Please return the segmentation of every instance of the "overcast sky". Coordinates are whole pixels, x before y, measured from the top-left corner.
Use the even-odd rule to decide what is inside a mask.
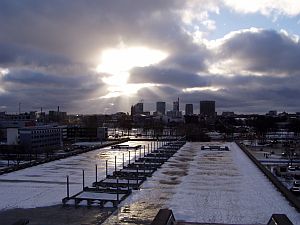
[[[155,111],[155,101],[165,101],[169,110],[173,101],[180,97],[182,111],[185,103],[194,103],[195,113],[199,111],[199,100],[216,100],[217,111],[254,112],[264,113],[270,110],[293,112],[300,111],[300,1],[296,0],[154,0],[69,0],[53,0],[49,1],[35,0],[0,0],[0,110],[10,113],[17,112],[20,102],[22,111],[47,110],[55,110],[59,104],[61,109],[70,113],[114,113],[120,111],[128,112],[132,104],[143,101],[145,110]]]

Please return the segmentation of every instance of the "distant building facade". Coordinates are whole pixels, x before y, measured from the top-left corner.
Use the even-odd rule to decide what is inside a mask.
[[[185,109],[185,115],[193,115],[193,104],[186,104]]]
[[[36,120],[36,112],[33,111],[28,113],[11,114],[6,114],[6,112],[0,112],[0,120],[15,121],[27,121]]]
[[[156,111],[158,115],[165,115],[166,109],[166,103],[164,102],[157,102],[156,105]]]
[[[143,103],[138,103],[134,105],[131,107],[131,114],[132,116],[137,115],[143,114]]]
[[[215,101],[200,101],[200,115],[208,117],[215,117],[216,112],[215,111]]]
[[[178,100],[173,102],[173,110],[169,111],[167,111],[167,116],[171,118],[180,118],[182,117],[182,113],[183,112],[179,111],[180,107],[179,102],[179,97]]]
[[[19,141],[19,132],[18,128],[8,128],[6,129],[7,133],[6,137],[7,141],[6,140],[7,145],[17,145]]]
[[[224,111],[223,113],[222,111],[222,116],[225,117],[234,117],[235,115],[235,113],[231,111]]]
[[[173,111],[175,111],[179,112],[179,99],[178,97],[178,101],[173,102]]]
[[[0,112],[0,128],[7,128],[14,127],[19,128],[31,126],[35,126],[36,124],[36,114],[35,112],[16,114],[6,114],[6,112]]]
[[[67,113],[66,112],[54,111],[49,111],[49,116],[48,114],[49,121],[54,122],[58,122],[66,120],[67,116]]]
[[[67,129],[67,138],[70,140],[96,140],[97,138],[97,127],[90,127],[72,126],[68,126]]]
[[[23,128],[19,129],[19,142],[22,147],[25,151],[38,152],[45,152],[53,150],[58,148],[62,146],[62,140],[61,129],[57,127],[46,126],[43,126],[39,127],[35,127]]]
[[[108,138],[108,128],[106,127],[98,127],[97,130],[97,139],[103,141],[107,140]]]
[[[267,115],[272,117],[276,117],[277,115],[277,111],[276,110],[272,110],[268,112]]]

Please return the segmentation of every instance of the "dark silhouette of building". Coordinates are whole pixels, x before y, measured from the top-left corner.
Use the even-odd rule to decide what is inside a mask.
[[[158,115],[165,115],[166,105],[166,103],[164,102],[157,102],[156,105],[156,111]]]
[[[193,115],[193,104],[186,104],[185,111],[185,115]]]
[[[208,117],[215,117],[215,101],[200,101],[200,115]]]
[[[182,116],[182,112],[178,110],[180,109],[179,97],[178,100],[173,102],[173,110],[171,111],[167,111],[167,116],[173,118],[181,118]]]
[[[70,126],[68,127],[67,128],[67,138],[70,140],[76,140],[74,141],[81,140],[96,140],[97,138],[97,128],[95,127],[88,127],[74,126]]]
[[[173,111],[175,112],[179,112],[179,99],[178,97],[178,101],[173,102]]]
[[[49,113],[48,117],[50,122],[59,122],[63,121],[67,119],[67,114],[68,113],[59,111],[59,107],[57,111],[49,111]]]
[[[135,104],[135,105],[131,107],[131,114],[132,116],[137,115],[143,114],[143,103],[139,103]]]

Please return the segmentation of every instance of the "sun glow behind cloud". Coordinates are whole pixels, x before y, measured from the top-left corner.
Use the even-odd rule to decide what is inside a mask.
[[[6,75],[10,72],[9,69],[5,68],[1,68],[0,66],[0,79],[4,76]],[[2,87],[1,86],[1,82],[0,85],[0,93],[5,93],[5,89]]]
[[[128,96],[136,94],[140,89],[147,87],[155,86],[155,84],[128,84],[127,82],[130,75],[129,71],[135,67],[143,67],[158,63],[167,57],[167,53],[157,50],[151,49],[144,47],[123,47],[119,48],[109,49],[103,51],[101,55],[101,63],[97,66],[96,71],[99,73],[104,73],[109,75],[102,78],[103,82],[108,85],[108,89],[109,93],[99,98],[112,98],[122,96]]]
[[[157,50],[150,49],[145,47],[131,47],[129,48],[125,48],[109,49],[102,52],[101,59],[101,64],[97,66],[97,71],[112,74],[117,74],[124,71],[128,72],[131,68],[136,67],[142,67],[151,65],[156,63],[166,58],[167,54],[161,51]]]
[[[5,68],[1,68],[0,66],[0,76],[3,76],[9,73],[9,69]]]
[[[143,83],[141,84],[126,84],[122,86],[114,86],[108,87],[108,89],[109,93],[105,95],[100,97],[100,98],[104,99],[105,98],[110,98],[119,97],[120,95],[125,96],[130,96],[136,94],[137,94],[138,91],[143,88],[147,88],[160,86],[159,84],[147,83]]]
[[[195,87],[182,89],[183,92],[186,93],[195,92],[210,91],[215,92],[220,90],[222,88],[220,87],[208,86],[206,87]]]

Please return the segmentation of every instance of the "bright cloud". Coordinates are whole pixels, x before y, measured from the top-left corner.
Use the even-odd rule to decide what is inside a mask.
[[[195,87],[182,89],[183,92],[187,92],[187,93],[191,92],[195,92],[210,91],[215,92],[220,90],[222,88],[220,87],[209,86],[207,87]]]
[[[9,69],[7,68],[1,68],[0,66],[0,77],[5,75],[9,73]]]
[[[108,89],[109,93],[105,95],[100,97],[99,99],[114,98],[122,96],[130,96],[136,94],[137,94],[138,91],[144,88],[147,88],[160,86],[161,85],[150,83],[145,83],[143,84],[126,84],[118,86],[114,86],[108,87]]]
[[[147,48],[145,47],[120,47],[122,48],[110,49],[106,50],[102,52],[101,59],[101,64],[97,65],[96,71],[100,73],[106,73],[111,75],[103,78],[103,82],[110,86],[108,88],[109,93],[100,98],[109,98],[123,96],[129,96],[137,93],[141,89],[147,87],[151,87],[151,84],[128,84],[127,82],[130,75],[129,71],[135,67],[144,67],[152,65],[157,63],[161,61],[167,57],[167,54],[161,51]]]
[[[127,72],[134,67],[142,67],[151,65],[156,63],[166,58],[167,54],[159,50],[150,49],[145,47],[120,47],[122,48],[110,49],[104,50],[101,55],[101,63],[97,67],[97,71],[110,74],[117,74],[121,72]]]
[[[297,60],[300,56],[299,37],[296,35],[290,35],[284,30],[277,31],[253,28],[231,32],[220,39],[204,42],[207,46],[214,54],[212,61],[209,65],[208,71],[212,74],[227,75],[247,75],[261,76],[265,75],[282,76],[287,76],[291,73],[300,73],[300,68]]]
[[[0,66],[0,79],[9,73],[9,69],[7,68],[1,68]],[[6,92],[4,88],[4,86],[3,88],[1,83],[2,83],[1,81],[0,86],[0,94],[3,93],[5,93]]]
[[[268,16],[274,14],[291,16],[295,16],[300,14],[300,1],[296,0],[243,0],[223,0],[225,4],[226,5],[232,8],[236,11],[242,13],[256,13],[258,12],[264,15]]]

